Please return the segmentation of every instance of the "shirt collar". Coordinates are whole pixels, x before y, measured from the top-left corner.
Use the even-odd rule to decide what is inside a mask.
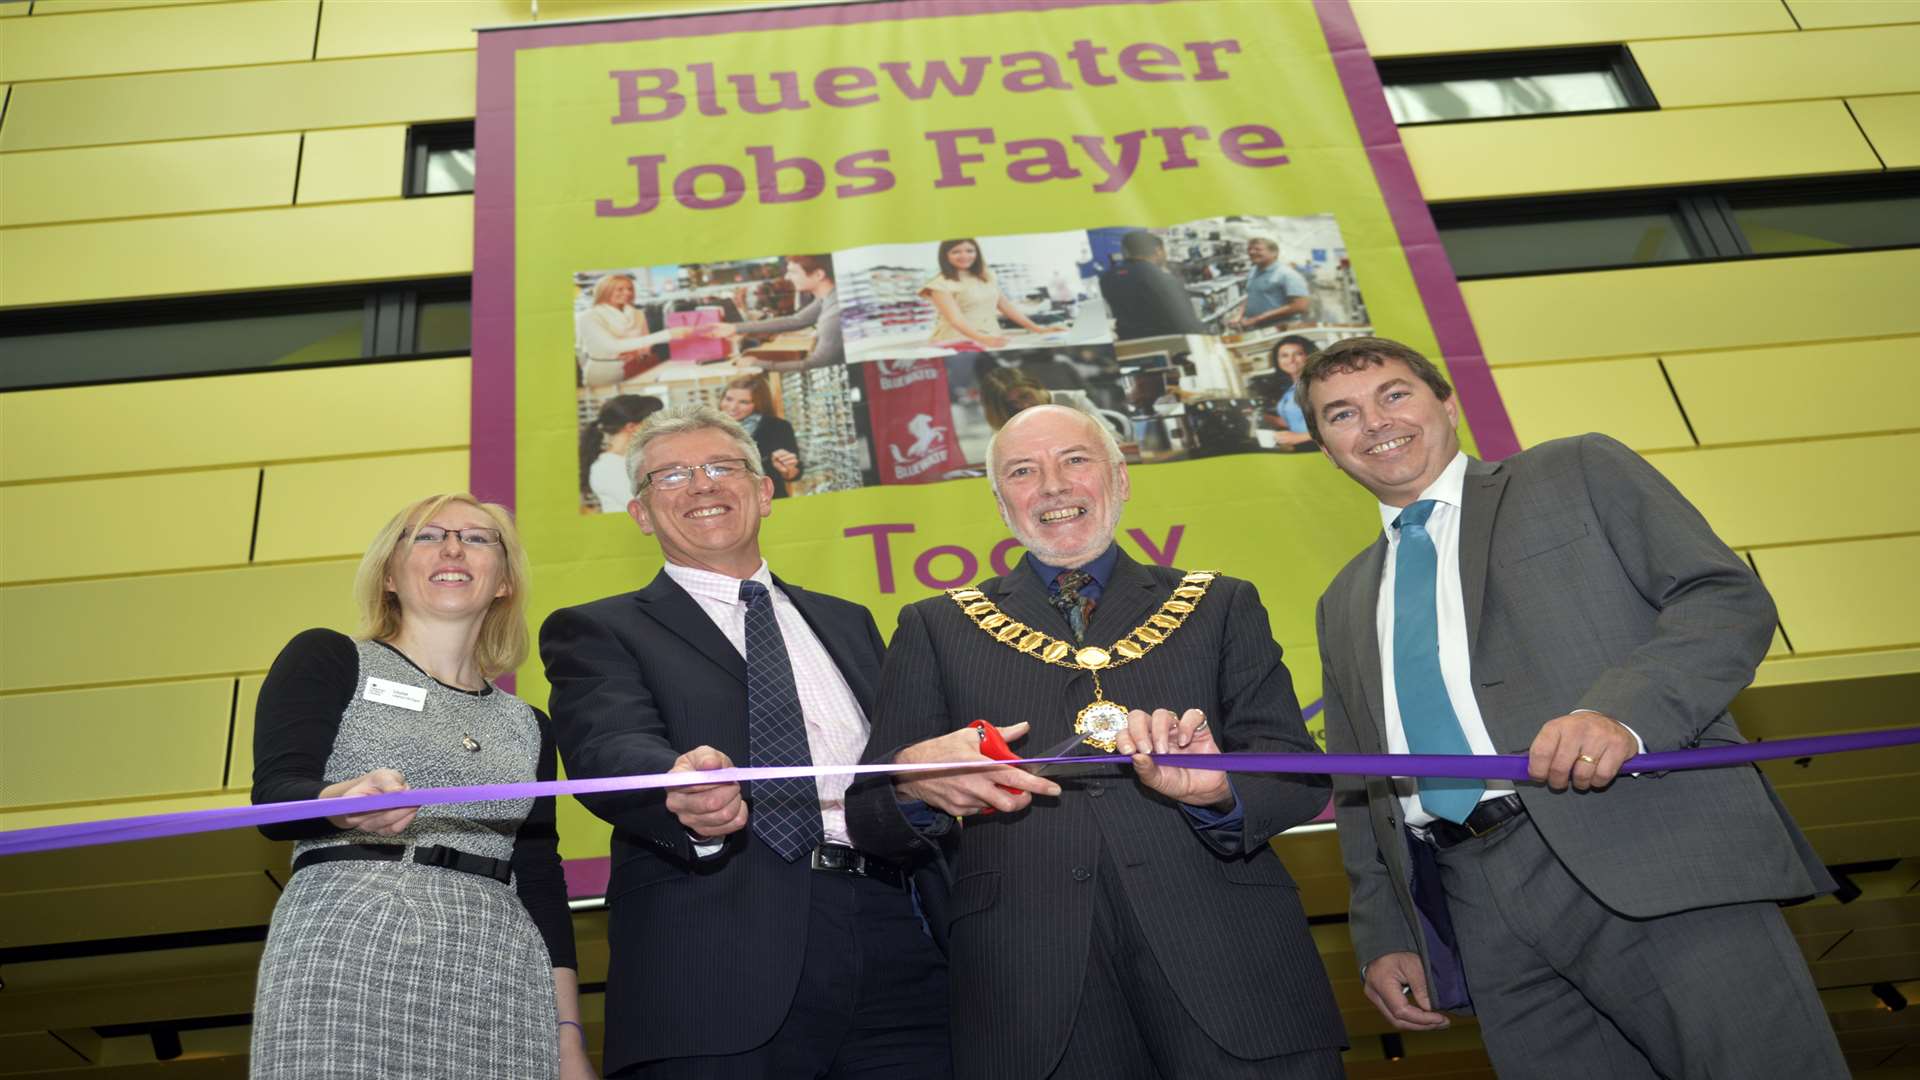
[[[1111,543],[1104,553],[1091,562],[1080,568],[1089,574],[1100,588],[1104,590],[1116,565],[1119,552],[1117,545]],[[1033,570],[1040,578],[1043,587],[1051,591],[1057,578],[1064,568],[1050,565],[1029,553],[1028,561]]]
[[[696,598],[709,599],[734,604],[739,604],[740,579],[712,571],[667,562],[663,568],[669,577]],[[759,582],[771,592],[774,588],[768,564],[763,559],[756,571],[749,579]]]
[[[1432,500],[1459,509],[1462,504],[1467,455],[1461,450],[1432,484],[1422,492],[1415,501]],[[1382,503],[1378,505],[1384,529],[1390,541],[1395,533],[1394,524],[1403,509]]]

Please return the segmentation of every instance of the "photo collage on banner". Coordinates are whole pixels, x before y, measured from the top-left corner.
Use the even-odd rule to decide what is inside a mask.
[[[1019,410],[1048,402],[1074,406],[1097,418],[1112,432],[1130,466],[1237,454],[1314,451],[1291,391],[1294,372],[1318,348],[1372,331],[1338,222],[1331,213],[1299,217],[1224,216],[1149,229],[1122,225],[1067,232],[930,239],[712,263],[655,265],[637,251],[631,265],[576,269],[571,280],[580,513],[624,513],[631,494],[624,453],[645,418],[665,407],[706,403],[750,429],[777,498],[984,476],[990,437]]]

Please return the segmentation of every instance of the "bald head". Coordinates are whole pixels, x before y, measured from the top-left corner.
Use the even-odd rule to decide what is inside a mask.
[[[1112,433],[1098,419],[1078,409],[1061,405],[1043,405],[1026,409],[1012,417],[993,438],[988,453],[990,476],[999,510],[1016,539],[1041,561],[1061,569],[1082,566],[1101,556],[1109,546],[1130,489],[1125,463]]]

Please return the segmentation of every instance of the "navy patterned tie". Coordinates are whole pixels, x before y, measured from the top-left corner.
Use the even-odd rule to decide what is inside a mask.
[[[747,673],[747,707],[748,767],[812,765],[805,722],[789,658],[767,588],[754,580],[741,582],[739,597],[745,608],[745,657]],[[751,782],[750,819],[753,833],[789,862],[812,850],[823,838],[817,782],[804,777]]]
[[[1436,592],[1438,567],[1436,547],[1425,526],[1434,508],[1434,500],[1420,500],[1405,508],[1393,524],[1400,534],[1396,550],[1394,586],[1393,662],[1397,703],[1410,752],[1417,754],[1463,755],[1474,753],[1450,700],[1440,665]],[[1419,800],[1427,813],[1458,823],[1464,822],[1475,808],[1486,786],[1478,780],[1423,778],[1418,781]]]
[[[1066,616],[1076,642],[1083,642],[1086,629],[1096,602],[1091,598],[1082,596],[1079,590],[1094,582],[1093,577],[1083,569],[1073,569],[1060,572],[1055,581],[1055,591],[1049,598],[1049,602]]]

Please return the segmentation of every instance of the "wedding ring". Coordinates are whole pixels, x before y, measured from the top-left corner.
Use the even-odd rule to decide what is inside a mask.
[[[1586,754],[1579,754],[1579,760],[1589,764],[1597,764],[1597,759],[1590,755]]]

